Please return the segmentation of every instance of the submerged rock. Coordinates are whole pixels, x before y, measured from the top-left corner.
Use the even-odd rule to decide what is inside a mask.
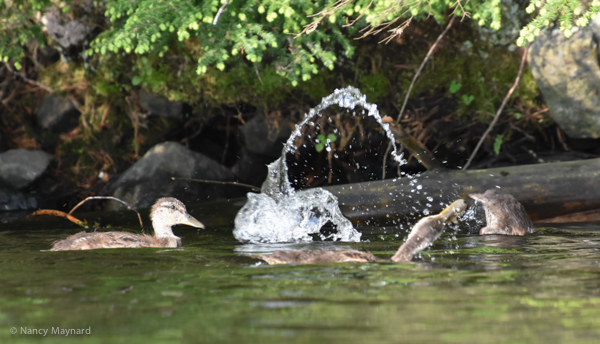
[[[38,209],[38,202],[37,198],[33,195],[27,194],[22,192],[0,187],[0,211],[8,211],[27,210]]]
[[[217,181],[235,181],[235,175],[229,170],[215,161],[202,154],[190,150],[178,143],[172,142],[164,142],[153,147],[138,161],[126,171],[107,189],[107,193],[123,200],[135,207],[146,208],[150,207],[156,199],[166,196],[176,197],[187,203],[194,202],[212,201],[221,198],[229,198],[241,196],[248,190],[231,186],[209,184],[179,180],[172,180],[171,177],[202,179]],[[120,203],[111,201],[108,206],[109,210],[124,209],[124,205]]]
[[[49,165],[52,159],[52,156],[42,151],[37,150],[13,149],[0,154],[0,186],[3,186],[14,189],[21,189],[27,187],[42,175]]]

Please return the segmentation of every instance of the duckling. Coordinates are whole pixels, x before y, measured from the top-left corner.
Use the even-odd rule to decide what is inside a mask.
[[[501,193],[494,189],[491,189],[482,194],[470,194],[469,197],[482,203],[485,211],[487,225],[480,229],[480,235],[500,234],[507,235],[518,235],[522,236],[529,233],[530,234],[535,232],[533,224],[523,207],[516,198],[509,194]]]
[[[406,241],[398,250],[391,260],[395,262],[411,261],[414,255],[430,245],[443,233],[446,224],[453,221],[465,211],[466,207],[465,201],[461,199],[454,202],[442,211],[440,214],[428,216],[418,221],[414,226]],[[360,251],[354,250],[318,250],[308,251],[304,250],[288,251],[283,251],[279,250],[270,255],[263,255],[255,254],[253,257],[264,260],[270,265],[279,264],[308,264],[338,262],[373,262],[380,261],[374,255]]]
[[[446,224],[455,220],[466,210],[467,206],[463,199],[459,199],[451,204],[438,214],[425,217],[419,220],[413,227],[405,242],[391,259],[395,262],[411,261],[414,255],[431,245],[436,240],[440,237],[444,230]]]
[[[253,255],[253,257],[266,261],[269,265],[284,264],[311,264],[337,262],[374,262],[378,260],[373,254],[355,250],[346,250],[340,249],[338,250],[300,250],[286,251],[278,250],[269,255]]]
[[[172,226],[178,224],[183,224],[199,228],[205,228],[202,223],[187,213],[185,205],[180,201],[174,198],[167,197],[158,199],[151,209],[150,216],[154,230],[154,236],[145,234],[141,235],[127,232],[81,232],[70,236],[63,240],[58,241],[53,244],[51,251],[74,250],[87,250],[107,248],[129,248],[152,247],[178,247],[182,246],[181,239],[173,234],[172,230]]]

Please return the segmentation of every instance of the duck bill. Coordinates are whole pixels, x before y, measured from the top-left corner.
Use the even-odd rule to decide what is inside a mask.
[[[485,202],[485,198],[484,194],[480,193],[478,194],[469,194],[469,197],[475,200],[479,201],[483,203]]]
[[[188,225],[194,227],[203,229],[206,227],[201,222],[192,216],[188,214],[187,214],[186,218],[181,221],[180,224]]]
[[[464,200],[463,199],[459,199],[451,204],[442,211],[439,215],[440,215],[446,220],[443,222],[447,223],[452,221],[462,214],[466,210],[467,206]]]

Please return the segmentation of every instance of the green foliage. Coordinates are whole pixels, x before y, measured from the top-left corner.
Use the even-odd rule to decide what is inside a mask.
[[[316,151],[319,152],[323,151],[329,145],[337,140],[337,137],[332,133],[331,133],[326,136],[324,134],[320,134],[317,136],[315,148]]]
[[[500,155],[499,154],[504,137],[505,136],[500,134],[496,136],[493,147],[494,152],[496,155]]]
[[[360,78],[360,86],[361,92],[367,96],[367,100],[372,103],[376,103],[382,98],[388,95],[390,91],[390,81],[385,75],[381,74],[376,74],[374,75],[365,75]]]
[[[459,91],[462,86],[463,85],[455,80],[452,80],[452,81],[449,88],[449,92],[452,94],[453,94]]]
[[[479,26],[487,26],[498,31],[502,25],[502,12],[511,10],[504,7],[501,0],[441,0],[425,1],[389,0],[381,1],[359,0],[340,0],[331,5],[331,3],[322,10],[305,32],[312,32],[325,17],[334,17],[342,13],[350,17],[356,12],[365,18],[368,28],[365,35],[377,33],[387,30],[390,36],[386,41],[388,41],[395,36],[400,35],[413,19],[419,20],[427,16],[432,16],[439,22],[444,22],[444,13],[451,7],[455,15],[465,17],[471,16]],[[542,28],[551,26],[557,20],[566,37],[571,37],[573,25],[584,27],[600,13],[600,0],[594,0],[586,11],[585,2],[577,0],[531,0],[526,10],[530,15],[537,11],[537,16],[521,30],[517,43],[520,46],[524,46],[527,41],[532,42],[540,33]]]
[[[600,11],[600,1],[594,0],[589,8],[584,11],[584,3],[577,0],[548,0],[543,2],[540,0],[532,0],[526,10],[529,13],[538,12],[538,16],[530,23],[522,29],[517,44],[522,47],[528,42],[532,42],[536,36],[540,34],[542,28],[551,26],[554,21],[558,20],[561,29],[567,38],[572,36],[572,30],[574,24],[581,27],[588,25],[590,20],[594,20]]]
[[[307,17],[319,9],[313,2],[286,0],[274,2],[246,1],[231,1],[229,5],[219,19],[217,25],[212,24],[221,5],[220,1],[154,0],[108,0],[106,4],[106,15],[112,22],[111,28],[103,33],[93,42],[88,54],[98,53],[102,54],[123,52],[141,55],[155,53],[162,57],[165,52],[177,45],[185,45],[197,60],[197,74],[206,74],[210,65],[222,71],[239,56],[251,63],[261,63],[264,58],[276,59],[277,74],[284,76],[295,86],[301,81],[309,80],[319,69],[319,63],[332,70],[337,57],[332,49],[335,43],[340,44],[342,53],[349,57],[354,53],[348,39],[342,33],[339,25],[335,20],[318,32],[292,39],[290,34],[302,31],[302,27],[308,23]]]
[[[472,95],[462,95],[461,99],[462,99],[464,104],[467,106],[469,106],[473,101],[475,97]]]
[[[0,2],[0,61],[5,62],[11,61],[14,66],[17,70],[21,70],[21,63],[25,53],[25,45],[31,40],[37,41],[43,45],[45,41],[42,32],[41,26],[38,21],[34,19],[37,13],[47,8],[53,4],[50,0],[16,0],[12,1],[4,1]]]
[[[96,6],[106,6],[105,14],[112,24],[92,42],[88,55],[125,53],[162,59],[169,50],[182,52],[196,62],[194,68],[198,74],[207,74],[210,66],[219,71],[234,68],[240,63],[252,64],[259,69],[267,65],[273,65],[278,76],[282,76],[293,86],[311,79],[324,68],[332,70],[339,56],[351,57],[355,50],[350,40],[360,28],[364,35],[387,32],[390,38],[401,34],[411,21],[432,17],[442,24],[449,9],[459,16],[471,16],[478,25],[498,30],[502,24],[502,12],[508,10],[501,0],[448,0],[414,1],[329,0],[324,3],[301,0],[261,1],[231,1],[214,26],[215,18],[224,0],[108,0],[102,3],[97,2]],[[50,0],[16,0],[0,2],[0,61],[11,61],[15,68],[20,68],[26,44],[31,41],[44,42],[39,16],[55,5],[63,12],[72,12],[71,0],[65,1],[58,5]],[[523,45],[539,34],[542,28],[558,20],[565,35],[570,36],[573,25],[584,26],[600,12],[600,0],[594,0],[588,10],[579,0],[533,0],[527,8],[528,13],[538,12],[537,17],[522,30],[517,44]],[[138,69],[136,74],[129,77],[132,84],[146,86],[159,79],[148,70]],[[381,97],[382,79],[363,80],[366,87],[372,89],[373,98]]]

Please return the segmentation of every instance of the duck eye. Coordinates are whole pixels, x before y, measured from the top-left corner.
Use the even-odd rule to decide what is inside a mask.
[[[171,207],[172,210],[175,210],[176,207],[173,205]]]

